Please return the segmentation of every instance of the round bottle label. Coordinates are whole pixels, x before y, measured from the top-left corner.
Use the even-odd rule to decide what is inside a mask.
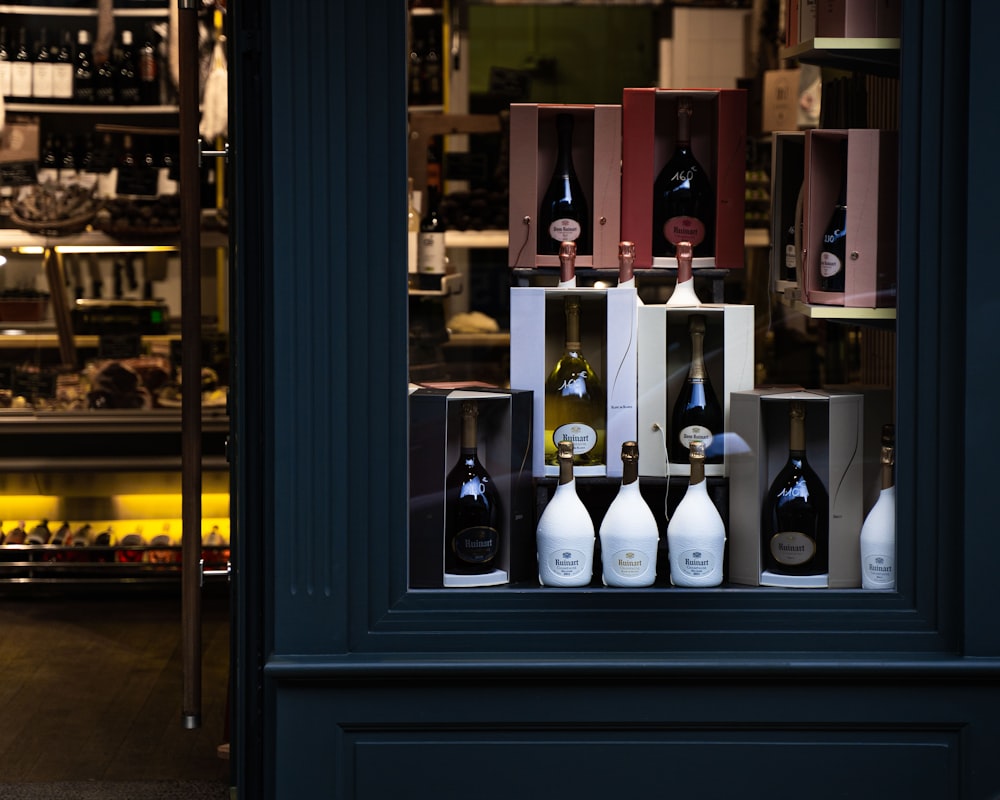
[[[820,272],[823,277],[830,277],[839,273],[842,268],[842,264],[841,259],[834,254],[828,251],[823,251],[820,255]]]
[[[682,574],[695,578],[705,576],[713,572],[715,560],[713,554],[703,549],[688,549],[680,553],[676,559],[676,565]]]
[[[549,553],[546,559],[546,565],[551,574],[566,578],[574,577],[582,573],[587,565],[586,555],[582,551],[570,549],[559,549]]]
[[[481,564],[492,560],[497,552],[498,537],[496,529],[486,526],[476,526],[460,530],[452,539],[452,548],[456,556],[461,560],[468,563]]]
[[[782,531],[773,535],[770,541],[770,553],[779,564],[792,566],[804,564],[813,558],[816,552],[816,545],[814,540],[804,533],[792,531]]]
[[[575,241],[579,238],[582,228],[581,224],[577,220],[566,218],[562,218],[553,221],[549,226],[548,231],[551,238],[557,241]]]
[[[649,560],[644,552],[632,549],[625,549],[614,553],[611,557],[610,565],[614,573],[627,578],[640,576],[646,572],[649,564]]]
[[[552,439],[557,448],[560,441],[567,440],[573,442],[574,455],[581,455],[589,452],[597,445],[598,435],[595,429],[583,423],[571,422],[554,429]]]
[[[713,441],[714,437],[713,433],[708,428],[696,425],[686,427],[679,431],[678,435],[679,443],[686,449],[690,449],[691,444],[696,441],[702,442],[707,452]]]
[[[873,553],[871,554],[865,554],[863,567],[866,579],[871,583],[878,584],[891,584],[894,580],[894,560],[893,556],[884,554]]]
[[[701,244],[705,237],[705,226],[700,220],[689,216],[676,216],[668,219],[664,224],[663,229],[664,237],[671,243],[675,245],[685,241],[695,245]]]

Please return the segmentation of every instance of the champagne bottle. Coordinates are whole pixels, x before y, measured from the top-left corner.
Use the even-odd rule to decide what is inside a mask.
[[[39,99],[51,99],[53,95],[53,70],[54,64],[51,53],[47,30],[42,28],[40,34],[40,39],[37,45],[32,70],[32,97]]]
[[[695,257],[710,256],[714,253],[714,193],[711,181],[692,151],[690,134],[693,109],[690,99],[684,98],[678,102],[675,151],[660,172],[654,184],[653,213],[653,256],[670,256],[679,242],[686,241],[692,243]]]
[[[12,78],[11,74],[12,60],[7,41],[7,31],[6,27],[0,27],[0,94],[4,97],[8,97],[12,95],[11,82]]]
[[[576,465],[593,466],[605,463],[605,446],[606,412],[604,391],[600,379],[582,352],[580,336],[580,296],[570,295],[564,299],[566,334],[564,351],[545,381],[545,462],[551,466],[559,463],[558,444],[565,439],[573,442]],[[566,251],[572,247],[572,243],[566,243]]]
[[[91,47],[90,31],[81,28],[77,34],[77,45],[74,60],[74,71],[73,98],[76,103],[87,105],[95,103],[95,72]]]
[[[671,461],[683,463],[689,460],[688,449],[694,441],[702,442],[705,452],[705,462],[710,463],[723,463],[723,412],[708,376],[704,361],[704,339],[706,328],[705,315],[697,314],[690,317],[689,326],[691,345],[691,359],[686,380],[674,404],[672,415],[672,432]]]
[[[115,90],[117,102],[123,105],[134,105],[140,103],[140,82],[135,57],[132,31],[124,29],[121,33],[121,47],[115,74]]]
[[[618,492],[608,509],[600,525],[599,534],[601,548],[603,581],[605,585],[616,587],[636,587],[653,585],[656,574],[656,562],[659,534],[656,519],[641,494],[638,479],[638,444],[632,440],[622,444],[623,478]]]
[[[443,101],[442,72],[437,36],[433,28],[429,31],[427,47],[422,60],[422,66],[421,79],[423,103],[433,105],[440,105]]]
[[[797,281],[798,265],[798,254],[795,239],[795,224],[791,223],[787,228],[784,233],[783,239],[784,243],[784,256],[780,273],[781,280],[793,282]]]
[[[634,242],[628,241],[623,241],[619,243],[619,268],[618,287],[635,288],[634,266],[635,250],[635,246]]]
[[[882,428],[881,445],[881,490],[878,498],[866,517],[861,530],[860,541],[862,584],[863,589],[895,589],[895,485],[894,480],[895,446],[894,425],[886,424]]]
[[[592,253],[592,236],[589,212],[582,186],[577,176],[572,157],[572,149],[574,122],[573,115],[561,112],[556,118],[558,148],[556,165],[540,206],[537,250],[539,254],[557,255],[561,242],[574,241],[579,255]]]
[[[689,485],[668,524],[667,535],[671,582],[674,586],[689,587],[712,587],[722,584],[726,535],[724,523],[716,507],[707,493],[707,484],[704,473],[705,453],[702,442],[696,441],[691,444],[689,452],[690,474]]]
[[[27,99],[32,97],[33,93],[32,87],[33,81],[33,60],[27,46],[26,30],[22,27],[20,31],[18,48],[15,52],[11,66],[11,97],[19,99]]]
[[[72,100],[73,93],[74,67],[70,31],[63,31],[60,45],[54,59],[52,84],[53,98],[61,102],[68,102]]]
[[[429,185],[427,189],[428,206],[427,211],[420,223],[417,256],[417,267],[420,278],[420,285],[422,289],[436,290],[441,288],[441,280],[446,272],[445,223],[439,212],[438,194],[436,189]]]
[[[556,490],[543,511],[536,528],[537,555],[540,584],[544,586],[569,587],[585,586],[590,583],[593,571],[593,553],[595,541],[594,525],[589,513],[577,494],[574,472],[574,443],[565,439],[558,444],[559,479]]]
[[[826,574],[828,570],[829,534],[828,492],[806,459],[805,405],[803,401],[795,400],[790,403],[789,418],[789,453],[787,461],[772,483],[764,499],[761,526],[763,556],[766,570],[777,574],[801,576]]]
[[[446,480],[445,572],[454,575],[469,575],[489,573],[496,569],[502,536],[501,505],[498,491],[489,474],[478,459],[478,403],[474,400],[463,400],[462,406],[461,454]]]
[[[847,216],[846,193],[846,139],[842,147],[842,166],[841,181],[837,201],[824,232],[819,259],[820,281],[820,290],[827,292],[845,292],[846,252],[846,228]]]
[[[692,263],[693,257],[693,245],[689,242],[683,241],[676,244],[677,272],[677,278],[672,292],[666,303],[667,307],[696,307],[702,305],[694,286]]]

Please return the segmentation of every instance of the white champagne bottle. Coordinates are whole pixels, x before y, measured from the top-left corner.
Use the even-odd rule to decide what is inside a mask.
[[[693,248],[691,242],[681,242],[676,245],[677,271],[677,279],[672,293],[666,302],[666,306],[676,308],[701,306],[701,302],[695,290],[694,285],[692,262],[693,258]]]
[[[886,423],[883,427],[881,442],[881,471],[882,487],[878,498],[866,517],[861,530],[860,541],[862,589],[895,590],[895,541],[894,426]]]
[[[559,478],[557,489],[541,515],[536,532],[539,581],[543,586],[568,587],[586,586],[590,583],[593,572],[593,555],[595,540],[594,525],[589,513],[577,494],[573,465],[574,447],[572,442],[563,439],[558,446]]]
[[[656,574],[656,562],[659,534],[656,520],[651,510],[641,495],[638,480],[638,444],[632,440],[622,444],[623,477],[619,491],[602,520],[599,532],[601,545],[603,581],[605,585],[615,587],[640,587],[653,585]]]
[[[634,242],[628,241],[621,241],[619,244],[619,267],[618,288],[635,288],[634,264],[635,252],[635,246]]]
[[[708,495],[704,471],[705,456],[703,442],[693,441],[690,446],[690,481],[687,491],[671,517],[667,530],[671,581],[673,585],[684,587],[710,587],[720,585],[723,579],[723,561],[726,536],[724,523],[716,507]]]

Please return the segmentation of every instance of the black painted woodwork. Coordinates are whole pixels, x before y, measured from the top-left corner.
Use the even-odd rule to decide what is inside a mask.
[[[998,302],[993,191],[1000,168],[993,73],[1000,8],[991,0],[905,2],[903,16],[897,416],[900,576],[898,592],[751,590],[406,590],[406,303],[403,217],[406,156],[404,3],[390,1],[243,0],[232,7],[234,126],[234,443],[236,727],[233,746],[241,798],[322,796],[334,798],[425,797],[661,796],[990,798],[1000,795],[994,748],[1000,737],[1000,628],[993,619],[1000,604],[1000,542],[994,531],[997,372],[994,342]],[[312,70],[292,54],[310,53]]]

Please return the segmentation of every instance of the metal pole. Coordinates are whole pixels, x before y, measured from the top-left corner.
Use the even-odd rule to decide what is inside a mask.
[[[201,581],[200,570],[201,548],[201,338],[200,155],[199,130],[200,126],[197,9],[195,0],[178,0],[179,96],[179,151],[181,218],[181,312],[182,452],[182,645],[183,691],[182,722],[184,728],[193,729],[201,726]]]

